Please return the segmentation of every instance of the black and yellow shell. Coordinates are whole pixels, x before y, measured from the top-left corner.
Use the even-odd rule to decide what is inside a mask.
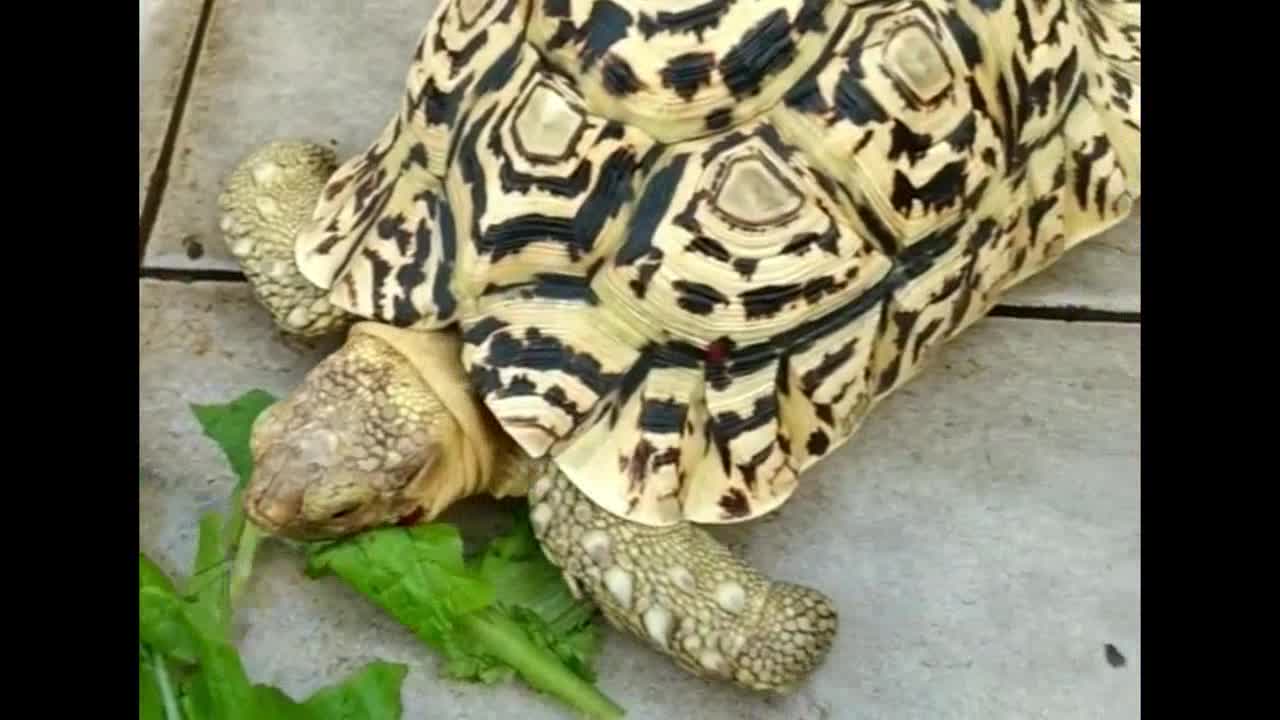
[[[1140,3],[1095,0],[445,0],[427,27],[408,76],[403,106],[374,145],[335,174],[298,249],[299,265],[342,309],[399,327],[460,329],[472,388],[506,430],[533,456],[551,455],[590,498],[615,513],[645,523],[741,521],[770,511],[790,497],[805,469],[844,443],[879,401],[914,375],[941,344],[985,314],[1004,292],[1126,216],[1140,192]]]

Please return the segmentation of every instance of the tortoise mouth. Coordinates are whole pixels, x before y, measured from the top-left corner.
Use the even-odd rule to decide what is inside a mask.
[[[251,500],[247,499],[243,504],[243,509],[246,520],[263,532],[271,536],[289,539],[297,539],[297,527],[287,522],[280,522],[271,518],[269,514],[261,510]]]
[[[418,524],[425,515],[425,508],[420,505],[398,519],[396,525],[400,527],[409,527]]]
[[[279,502],[261,498],[254,499],[246,496],[243,507],[246,519],[267,534],[288,540],[304,542],[324,541],[344,538],[363,531],[387,526],[410,527],[421,522],[426,514],[426,507],[419,503],[387,510],[380,502],[363,503],[342,508],[322,519],[310,519],[303,517],[301,513],[282,506]]]
[[[349,534],[351,530],[332,524],[348,521],[360,511],[360,507],[346,508],[332,515],[323,522],[307,521],[296,508],[292,511],[279,501],[274,501],[264,498],[253,499],[247,496],[243,505],[245,519],[272,537],[301,542],[310,542],[336,539]]]

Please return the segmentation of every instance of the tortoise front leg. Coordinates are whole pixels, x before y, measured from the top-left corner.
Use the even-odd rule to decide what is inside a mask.
[[[562,569],[574,593],[587,592],[615,627],[629,632],[700,678],[727,680],[752,690],[789,692],[825,659],[837,630],[836,610],[825,596],[809,588],[768,579],[732,553],[703,529],[687,522],[669,527],[645,527],[615,516],[594,504],[559,471],[542,475],[530,492],[532,526],[549,560]]]
[[[254,152],[236,167],[219,199],[223,213],[221,225],[229,250],[237,258],[259,301],[268,309],[279,326],[291,334],[315,337],[346,329],[351,317],[328,301],[329,292],[309,282],[297,268],[294,251],[296,236],[311,219],[326,183],[337,168],[336,156],[329,148],[302,141],[276,141]]]

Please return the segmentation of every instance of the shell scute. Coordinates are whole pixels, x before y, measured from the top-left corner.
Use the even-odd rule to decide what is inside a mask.
[[[1137,4],[1079,0],[937,3],[924,0],[685,0],[655,7],[640,0],[452,0],[436,14],[418,49],[403,107],[373,146],[335,173],[298,248],[304,273],[333,290],[334,304],[363,316],[403,326],[442,328],[458,323],[471,387],[505,430],[531,455],[551,457],[594,503],[639,523],[738,522],[775,509],[791,495],[806,469],[845,443],[875,405],[921,370],[948,340],[984,315],[1006,291],[1129,214],[1139,190],[1140,25]]]
[[[460,292],[477,297],[491,290],[535,282],[535,274],[585,278],[612,249],[626,216],[634,185],[653,141],[638,130],[592,114],[571,84],[541,60],[532,47],[524,46],[510,76],[506,93],[477,101],[458,125],[459,141],[444,181],[466,242],[462,256],[467,275],[459,281]]]
[[[457,145],[457,122],[476,98],[499,88],[515,53],[525,47],[523,37],[532,0],[454,0],[441,5],[421,34],[406,79],[406,91],[399,110],[369,149],[342,164],[331,178],[313,214],[312,223],[298,237],[294,253],[301,273],[317,286],[331,288],[331,303],[355,315],[403,327],[440,328],[456,322],[470,299],[454,284],[460,259],[454,206],[442,184],[450,148]]]
[[[536,5],[530,21],[529,41],[575,81],[593,112],[638,127],[662,142],[672,142],[704,135],[753,118],[770,106],[819,54],[825,41],[828,18],[843,11],[821,0],[685,0],[663,4],[659,9],[641,0],[547,0]]]
[[[653,337],[670,337],[704,349],[723,336],[740,345],[750,345],[825,313],[875,284],[890,270],[891,259],[848,224],[820,171],[766,123],[756,123],[724,135],[670,146],[643,188],[620,249],[592,283],[598,295],[639,323],[647,324]]]
[[[930,2],[909,1],[873,4],[852,10],[834,32],[834,41],[814,67],[771,112],[771,119],[819,165],[851,191],[846,206],[862,228],[892,253],[959,219],[971,198],[981,194],[1002,168],[1004,151],[999,130],[980,104],[984,96],[972,85],[978,81],[972,64],[982,58],[980,47],[965,23],[950,20],[955,11],[943,12]]]

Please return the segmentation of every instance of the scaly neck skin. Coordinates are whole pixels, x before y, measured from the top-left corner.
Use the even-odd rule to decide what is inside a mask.
[[[374,337],[386,343],[405,358],[417,371],[457,426],[457,447],[444,448],[437,461],[426,467],[414,482],[423,501],[420,519],[429,522],[458,501],[480,493],[486,493],[498,498],[525,495],[543,466],[525,455],[494,422],[483,407],[476,402],[461,362],[461,340],[453,331],[418,331],[402,329],[378,323],[361,323],[352,328],[352,335],[360,334]]]

